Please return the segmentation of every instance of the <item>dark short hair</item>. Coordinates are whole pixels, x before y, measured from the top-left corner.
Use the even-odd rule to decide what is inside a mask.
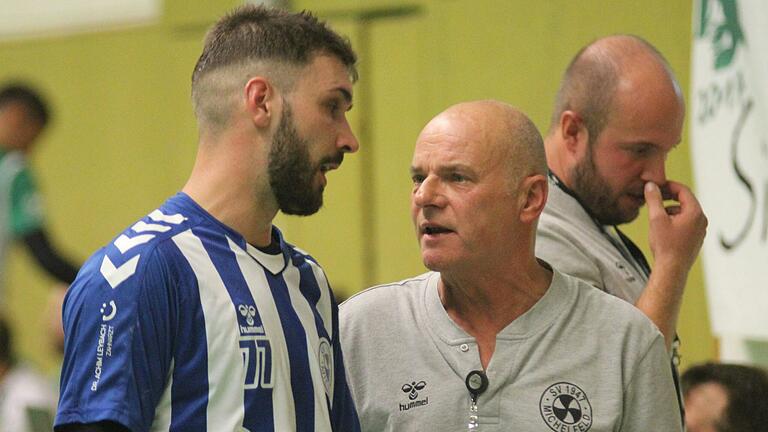
[[[200,109],[206,98],[219,98],[223,97],[218,90],[204,89],[204,78],[212,72],[231,66],[245,66],[259,62],[268,62],[274,75],[287,75],[279,66],[298,69],[311,63],[316,55],[324,54],[336,57],[348,69],[353,82],[358,78],[355,66],[357,58],[348,40],[336,33],[324,23],[308,12],[293,13],[278,9],[261,6],[246,5],[238,8],[222,18],[210,29],[205,38],[203,50],[192,73],[192,97],[198,119],[204,111],[210,117],[222,117],[215,107]],[[292,83],[292,79],[285,76],[281,76],[288,88]],[[256,73],[255,69],[247,73]],[[237,77],[246,79],[251,77]]]
[[[45,126],[49,122],[51,114],[47,104],[44,98],[38,91],[27,85],[22,83],[11,83],[4,86],[0,89],[0,109],[12,103],[18,103],[24,105],[30,116]]]
[[[681,379],[684,395],[699,385],[713,383],[721,385],[727,393],[728,401],[723,417],[716,425],[718,432],[757,432],[764,431],[768,424],[768,373],[764,370],[756,367],[731,364],[706,363],[691,367],[682,374]]]

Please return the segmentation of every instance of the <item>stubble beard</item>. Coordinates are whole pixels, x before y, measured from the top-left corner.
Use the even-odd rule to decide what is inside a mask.
[[[591,149],[591,143],[585,156],[573,169],[571,175],[573,183],[572,188],[588,211],[603,225],[618,225],[633,221],[638,216],[638,209],[623,211],[619,203],[619,195],[613,191],[607,181],[598,173]]]

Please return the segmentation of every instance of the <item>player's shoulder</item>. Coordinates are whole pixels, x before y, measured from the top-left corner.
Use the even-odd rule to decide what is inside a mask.
[[[393,307],[397,307],[401,303],[412,303],[427,286],[431,283],[436,283],[439,278],[439,273],[433,272],[429,272],[413,277],[394,282],[373,286],[353,295],[340,305],[340,313],[344,314],[351,313],[359,313],[366,314],[366,311],[373,310],[383,310]]]
[[[170,252],[176,248],[166,248],[174,236],[193,227],[201,221],[195,209],[185,202],[189,197],[177,195],[132,224],[112,239],[112,241],[94,253],[85,264],[74,283],[83,282],[92,283],[96,281],[106,283],[113,289],[127,280],[145,272],[160,260],[171,260]]]
[[[585,318],[595,323],[598,327],[615,330],[621,329],[630,330],[634,333],[649,338],[653,338],[660,334],[659,330],[645,314],[632,304],[624,300],[595,287],[583,280],[567,274],[560,273],[563,281],[571,290],[575,290],[579,310],[583,311]]]
[[[591,228],[594,224],[584,208],[574,197],[568,194],[550,182],[550,192],[544,209],[540,217],[538,228],[539,231],[550,231],[566,235],[575,227]]]

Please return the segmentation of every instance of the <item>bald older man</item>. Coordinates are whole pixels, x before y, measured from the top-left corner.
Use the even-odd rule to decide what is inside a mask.
[[[404,281],[370,288],[342,304],[340,315],[341,334],[351,388],[363,430],[386,431],[522,430],[591,431],[680,431],[682,423],[675,405],[675,394],[662,335],[637,309],[549,266],[534,256],[536,224],[547,200],[548,188],[543,140],[529,119],[511,106],[492,100],[457,104],[430,121],[418,137],[412,163],[412,215],[424,264],[432,271]]]

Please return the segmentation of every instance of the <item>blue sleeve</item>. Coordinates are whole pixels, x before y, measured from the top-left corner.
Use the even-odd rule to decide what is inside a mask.
[[[338,306],[334,298],[332,301],[332,321],[334,338],[333,345],[335,363],[334,380],[334,396],[331,415],[332,427],[333,431],[354,432],[360,432],[360,427],[359,420],[347,380],[342,351],[340,343],[341,336],[339,332],[339,327]]]
[[[175,329],[176,312],[174,287],[166,261],[157,247],[145,248],[128,255],[121,254],[113,244],[96,253],[86,264],[68,291],[64,304],[63,316],[65,335],[65,353],[61,377],[61,392],[55,425],[112,421],[120,424],[135,432],[149,430],[155,414],[155,408],[165,389],[171,368]]]

